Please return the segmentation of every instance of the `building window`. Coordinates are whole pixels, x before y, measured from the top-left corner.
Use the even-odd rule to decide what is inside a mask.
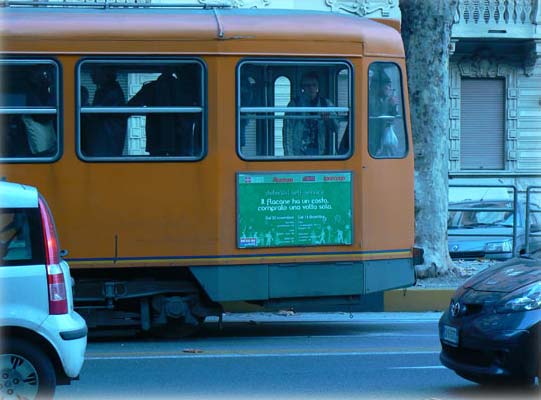
[[[2,81],[0,88],[0,158],[6,162],[27,162],[32,161],[51,162],[60,157],[59,119],[60,110],[59,91],[59,67],[53,60],[24,60],[0,60],[0,74]]]
[[[505,79],[467,79],[463,78],[461,82],[460,165],[461,170],[501,170],[505,168]]]
[[[271,158],[304,159],[332,159],[349,157],[351,153],[349,125],[351,127],[352,87],[351,65],[343,61],[327,62],[285,61],[245,61],[240,64],[238,71],[237,109],[239,154],[246,159],[267,159]]]
[[[81,157],[89,161],[101,161],[105,160],[126,161],[194,160],[202,158],[205,148],[205,120],[204,69],[202,62],[195,60],[152,60],[86,60],[81,63],[79,69],[79,131],[78,150]]]

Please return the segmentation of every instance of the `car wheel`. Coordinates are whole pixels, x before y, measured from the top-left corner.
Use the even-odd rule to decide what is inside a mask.
[[[52,363],[48,356],[35,345],[28,341],[20,339],[9,339],[5,344],[0,355],[1,386],[0,393],[2,399],[52,399],[54,395],[56,384],[56,374]]]

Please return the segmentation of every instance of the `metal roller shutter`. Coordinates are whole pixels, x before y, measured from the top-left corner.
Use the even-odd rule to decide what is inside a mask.
[[[501,170],[505,168],[505,81],[501,79],[462,79],[461,84],[461,130],[460,143],[461,159],[460,164],[462,170]]]

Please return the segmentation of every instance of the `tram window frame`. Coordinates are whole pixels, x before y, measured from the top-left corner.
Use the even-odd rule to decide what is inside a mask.
[[[112,58],[93,57],[81,59],[77,64],[76,69],[76,151],[79,158],[86,162],[191,162],[203,160],[207,153],[208,104],[207,99],[208,86],[207,81],[207,66],[203,59],[192,57],[156,58]],[[196,150],[196,154],[167,154],[153,155],[146,151],[146,145],[139,148],[148,154],[106,155],[95,155],[85,154],[82,148],[84,133],[82,129],[81,117],[86,114],[91,115],[109,114],[113,115],[119,114],[128,121],[133,117],[144,117],[146,126],[146,116],[153,114],[166,115],[199,115],[193,118],[192,129],[192,139],[194,139],[196,126],[198,122],[198,133],[197,142],[192,142],[191,152]],[[109,106],[82,106],[82,91],[84,76],[94,67],[111,67],[119,69],[125,68],[123,72],[131,70],[152,75],[152,79],[144,82],[132,94],[127,90],[122,89],[126,103],[133,99],[146,84],[157,81],[164,71],[169,71],[188,66],[186,65],[199,66],[198,72],[200,85],[192,93],[198,101],[198,105],[167,106],[127,105],[123,107]],[[129,124],[126,128],[126,135],[124,139],[123,154],[126,150],[128,137],[131,133]],[[142,128],[143,134],[146,142],[146,128]]]
[[[318,160],[327,161],[348,159],[353,155],[354,119],[354,76],[355,70],[351,62],[346,59],[258,59],[248,58],[240,61],[236,68],[236,147],[239,158],[248,161],[303,161]],[[269,121],[279,119],[286,121],[285,114],[298,113],[306,113],[306,107],[247,107],[240,103],[246,91],[243,87],[254,70],[263,66],[270,68],[277,68],[272,78],[264,77],[274,85],[278,77],[287,77],[290,82],[290,94],[289,103],[301,94],[296,92],[300,87],[302,76],[308,72],[317,71],[328,68],[327,76],[318,76],[320,83],[320,88],[324,83],[329,93],[323,93],[323,97],[329,99],[333,104],[330,108],[332,113],[338,112],[347,114],[336,119],[345,120],[344,132],[338,132],[335,137],[333,154],[303,155],[285,155],[261,154],[261,150],[256,145],[255,154],[248,154],[242,148],[247,139],[242,130],[242,114],[257,114],[274,113],[271,118],[260,117],[250,119],[255,120]],[[334,105],[338,98],[338,78],[341,70],[347,70],[348,87],[347,98],[348,105],[344,107],[338,107]],[[347,151],[343,153],[338,153],[340,143],[347,133],[349,141]],[[272,143],[268,139],[262,141],[264,146],[269,146],[270,142],[274,146],[272,150],[285,146],[283,138],[281,144],[277,144],[273,136]],[[266,88],[269,96],[273,88]],[[260,135],[255,127],[255,136]],[[272,129],[266,128],[273,135]],[[251,66],[246,70],[242,70],[247,66]],[[323,108],[317,106],[316,111]],[[258,84],[256,78],[255,88]],[[260,81],[265,80],[258,77]],[[271,98],[275,96],[273,92]]]
[[[409,135],[406,118],[405,99],[403,72],[402,68],[397,63],[389,61],[374,61],[368,66],[367,73],[367,94],[368,98],[367,105],[368,110],[367,115],[367,149],[371,157],[375,159],[403,159],[407,157],[409,153]],[[395,114],[391,120],[391,115],[382,114],[377,117],[382,118],[388,121],[390,118],[389,126],[394,126],[395,121],[401,119],[402,123],[400,127],[401,133],[400,137],[395,135],[399,145],[403,145],[399,148],[400,152],[395,155],[390,150],[382,151],[382,137],[386,128],[382,128],[377,129],[373,122],[376,118],[372,116],[374,113],[374,105],[375,91],[371,90],[372,71],[373,66],[380,68],[380,76],[385,73],[384,68],[395,68],[396,75],[391,77],[391,83],[397,83],[400,87],[397,89],[393,89],[393,97],[395,92],[401,97],[397,98],[399,102],[397,112],[401,112],[401,114]],[[376,136],[376,131],[380,132]],[[379,135],[379,140],[375,139]],[[383,90],[382,85],[379,89]],[[374,144],[378,141],[379,145]],[[393,133],[396,133],[393,128]]]
[[[63,114],[61,97],[62,89],[62,71],[61,64],[54,58],[23,57],[19,58],[8,58],[0,59],[0,68],[22,66],[30,67],[31,73],[36,72],[42,74],[42,79],[46,80],[50,79],[51,83],[47,89],[50,93],[52,88],[54,92],[50,98],[55,104],[51,106],[38,106],[1,104],[8,101],[7,82],[16,84],[20,81],[13,79],[6,79],[5,71],[0,72],[4,79],[0,89],[0,116],[38,116],[37,121],[34,117],[25,120],[16,118],[6,121],[6,125],[10,124],[14,129],[25,130],[27,135],[32,135],[24,139],[14,136],[15,141],[20,141],[15,146],[19,147],[20,153],[12,156],[4,155],[4,148],[10,146],[8,136],[0,138],[0,162],[5,163],[54,163],[61,158],[63,151],[63,132],[61,123]],[[51,144],[50,150],[39,151],[47,144],[43,140],[39,143],[37,135],[40,129],[44,132],[52,129],[55,136],[50,136],[48,140]],[[15,103],[22,100],[26,103],[30,92],[12,92]],[[47,76],[47,71],[39,72],[39,66],[52,66],[52,77]],[[42,122],[47,115],[54,115],[51,124]],[[9,128],[2,130],[8,135]],[[0,127],[5,123],[0,122]]]

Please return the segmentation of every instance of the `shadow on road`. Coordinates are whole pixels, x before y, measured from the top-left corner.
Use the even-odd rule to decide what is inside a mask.
[[[517,399],[524,400],[539,400],[541,397],[541,389],[539,385],[527,387],[497,386],[484,386],[473,384],[467,386],[461,387],[454,386],[444,391],[449,395],[450,398],[480,400],[506,399],[513,400]]]
[[[396,326],[385,323],[368,323],[360,321],[328,322],[298,321],[284,322],[247,320],[238,322],[224,322],[221,327],[217,322],[206,322],[198,333],[192,337],[178,338],[186,341],[213,338],[288,337],[358,336],[369,335],[383,332],[391,336],[395,332],[402,332],[406,329],[416,333],[420,330],[419,325],[413,323],[409,326],[402,324]],[[120,330],[91,330],[89,334],[89,342],[126,340],[135,341],[143,340],[164,341],[177,340],[179,339],[161,339],[136,330]],[[431,330],[427,324],[423,331],[428,335],[437,335],[437,330],[435,326]]]

